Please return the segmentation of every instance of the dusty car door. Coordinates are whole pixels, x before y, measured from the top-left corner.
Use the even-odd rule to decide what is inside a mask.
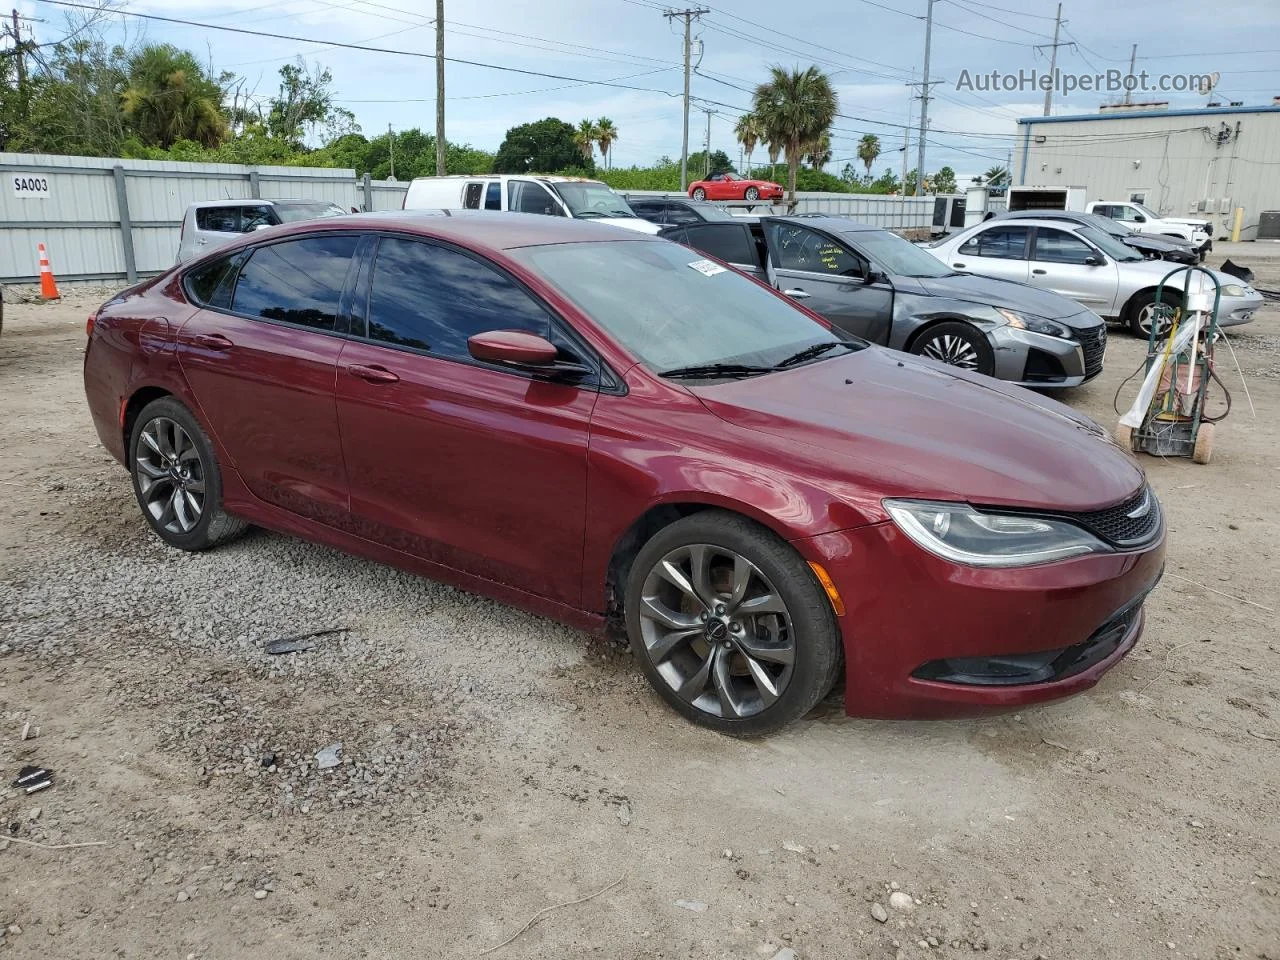
[[[258,498],[301,515],[340,526],[347,520],[347,487],[334,398],[336,363],[344,342],[336,329],[340,303],[359,237],[355,234],[336,234],[264,244],[234,258],[239,274],[210,283],[207,298],[188,279],[188,294],[203,306],[179,329],[177,350],[180,366],[209,426],[246,485]]]
[[[868,283],[870,264],[835,237],[789,221],[765,219],[763,225],[768,248],[770,280],[775,287],[847,332],[881,344],[887,344],[893,309],[893,287],[886,277],[878,276]]]
[[[1027,250],[1031,231],[1028,226],[995,223],[978,231],[962,243],[945,260],[948,266],[958,271],[1027,283],[1029,276]]]
[[[358,530],[365,536],[441,564],[574,606],[580,601],[589,423],[598,394],[597,377],[560,383],[470,357],[467,338],[490,330],[523,330],[545,336],[571,355],[576,343],[542,303],[495,265],[454,248],[417,239],[382,236],[353,309],[353,330],[339,360],[337,403],[343,451],[351,478],[351,507]]]
[[[1035,229],[1030,266],[1030,282],[1034,285],[1077,301],[1096,311],[1107,312],[1116,297],[1118,281],[1118,269],[1115,263],[1072,232],[1062,229],[1040,226]]]

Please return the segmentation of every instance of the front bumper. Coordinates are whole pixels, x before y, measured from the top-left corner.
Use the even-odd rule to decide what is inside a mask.
[[[1262,297],[1224,297],[1220,300],[1218,322],[1223,327],[1241,325],[1251,322],[1255,312],[1263,306],[1265,302]]]
[[[1090,555],[1026,568],[986,569],[960,566],[934,556],[910,541],[891,521],[854,530],[832,533],[794,542],[804,557],[823,565],[841,593],[847,612],[839,619],[846,656],[845,708],[849,715],[896,719],[921,719],[966,716],[1061,698],[1090,688],[1135,646],[1143,626],[1141,601],[1159,579],[1164,559],[1164,534],[1150,547],[1132,552]],[[1009,682],[990,682],[974,664],[1011,663],[1013,673],[1029,666],[1030,672]],[[1049,674],[1034,674],[1034,667],[1044,663],[1057,664]]]
[[[1098,375],[1102,369],[1106,340],[1106,326],[1100,319],[1096,325],[1072,329],[1077,336],[1073,339],[1060,338],[1007,326],[999,326],[990,331],[989,338],[995,352],[995,377],[1032,389],[1076,387]]]

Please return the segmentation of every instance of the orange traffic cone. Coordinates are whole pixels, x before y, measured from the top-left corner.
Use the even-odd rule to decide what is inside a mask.
[[[60,299],[60,294],[51,270],[45,245],[42,241],[38,246],[40,276],[41,298],[45,300],[51,300]]]

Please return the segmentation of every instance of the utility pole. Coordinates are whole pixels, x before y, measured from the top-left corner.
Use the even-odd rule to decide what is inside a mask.
[[[392,126],[389,122],[388,129],[390,160],[390,179],[395,181],[394,153],[394,135],[392,130]]]
[[[666,10],[663,15],[670,21],[680,17],[684,22],[683,50],[684,70],[683,118],[683,132],[681,162],[681,187],[682,193],[687,187],[688,180],[687,171],[689,128],[691,59],[691,25],[692,21],[712,11],[706,8],[680,10]]]
[[[1040,50],[1047,46],[1051,49],[1049,69],[1050,84],[1046,87],[1043,116],[1049,116],[1051,112],[1052,96],[1055,81],[1056,61],[1057,50],[1059,46],[1071,44],[1059,41],[1060,30],[1064,23],[1062,19],[1062,4],[1058,2],[1055,26],[1054,39],[1052,45],[1039,45],[1034,48]]]
[[[1132,44],[1128,78],[1127,79],[1123,103],[1129,106],[1132,102],[1132,90],[1131,83],[1136,82],[1135,77],[1137,43]]]
[[[19,94],[25,94],[26,88],[26,67],[23,52],[23,44],[20,32],[20,16],[17,9],[13,9],[11,35],[14,45],[14,54],[16,61],[16,68]]]
[[[436,0],[436,172],[436,176],[444,176],[446,172],[445,107],[445,74],[444,41],[445,24],[444,15],[444,0]]]
[[[706,115],[706,132],[704,154],[704,179],[711,174],[710,163],[711,129],[711,118],[716,111],[711,108],[700,108]]]
[[[915,191],[915,196],[922,196],[925,176],[925,158],[928,103],[931,84],[929,77],[930,66],[932,17],[936,0],[928,0],[926,22],[923,74],[921,86],[921,112],[919,126],[919,138],[917,160],[917,181]]]
[[[902,159],[901,192],[905,196],[906,182],[910,152],[911,125],[913,121],[914,105],[914,67],[911,71],[912,81],[908,85],[911,92],[908,99],[908,121],[904,129],[904,145],[902,149]]]

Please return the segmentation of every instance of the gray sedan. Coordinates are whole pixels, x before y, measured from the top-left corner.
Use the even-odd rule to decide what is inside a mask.
[[[953,270],[1022,282],[1072,298],[1107,319],[1125,324],[1138,337],[1148,338],[1156,313],[1156,292],[1161,280],[1178,266],[1160,261],[1150,261],[1108,234],[1092,226],[1047,218],[1010,220],[997,218],[977,225],[925,248],[943,264]],[[1223,326],[1247,323],[1263,302],[1263,297],[1236,277],[1214,271],[1222,292],[1218,323]],[[1168,280],[1161,301],[1176,306],[1181,303],[1185,274],[1181,271]],[[1192,280],[1193,293],[1203,284],[1211,295],[1213,287],[1200,275]]]

